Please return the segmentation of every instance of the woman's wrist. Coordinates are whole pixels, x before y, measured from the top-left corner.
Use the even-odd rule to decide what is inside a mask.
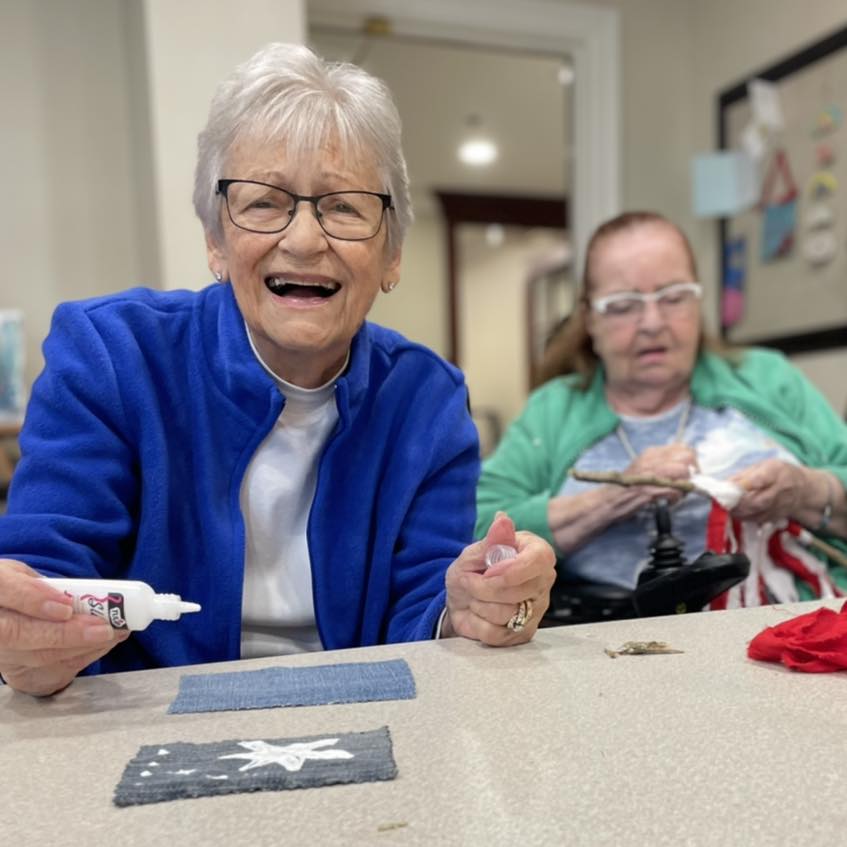
[[[838,484],[833,475],[825,471],[818,471],[819,475],[823,478],[823,484],[825,488],[825,499],[823,505],[820,509],[820,517],[814,530],[821,532],[826,532],[829,528],[832,522],[834,508]]]
[[[831,532],[830,526],[836,516],[838,481],[831,473],[820,469],[801,467],[800,471],[804,477],[804,482],[796,490],[796,501],[795,508],[790,516],[813,532]]]
[[[614,485],[601,485],[576,495],[560,495],[550,499],[548,506],[548,522],[559,552],[565,555],[580,547],[593,536],[601,532],[612,523],[632,511],[632,501],[637,495],[636,490]]]

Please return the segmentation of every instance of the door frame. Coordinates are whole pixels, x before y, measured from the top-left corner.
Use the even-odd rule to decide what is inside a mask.
[[[620,211],[621,193],[620,82],[619,13],[617,9],[550,0],[425,0],[306,0],[307,22],[361,32],[367,18],[382,17],[389,21],[391,34],[436,39],[459,43],[566,54],[572,59],[575,73],[574,93],[573,186],[570,202],[572,242],[576,267],[580,269],[585,243],[597,225]]]

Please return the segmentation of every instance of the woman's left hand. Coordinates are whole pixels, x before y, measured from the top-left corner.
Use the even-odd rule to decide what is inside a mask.
[[[777,521],[787,518],[799,519],[809,494],[809,482],[807,468],[775,459],[769,459],[750,466],[732,477],[731,481],[739,485],[744,490],[741,499],[732,511],[733,516],[740,520],[754,522],[758,524]]]
[[[450,566],[446,572],[447,612],[442,628],[442,636],[459,635],[495,646],[504,646],[527,642],[532,638],[549,603],[549,591],[555,579],[555,555],[551,546],[541,538],[529,532],[516,532],[512,520],[500,512],[493,522],[484,539],[468,546]],[[508,545],[518,550],[517,556],[486,568],[485,555],[489,548],[498,544]]]

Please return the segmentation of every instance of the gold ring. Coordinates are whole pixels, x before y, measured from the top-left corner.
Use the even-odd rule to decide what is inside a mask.
[[[509,620],[505,626],[516,633],[522,631],[532,618],[533,612],[533,604],[531,599],[520,601],[516,613]]]

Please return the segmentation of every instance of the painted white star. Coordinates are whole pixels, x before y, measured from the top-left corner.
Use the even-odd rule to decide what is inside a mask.
[[[249,763],[239,768],[240,772],[267,765],[277,764],[289,771],[299,771],[306,760],[352,759],[355,755],[341,749],[323,750],[316,749],[336,744],[339,740],[337,737],[309,742],[297,742],[284,746],[272,745],[260,740],[239,742],[239,745],[253,752],[232,754],[218,757],[222,759],[247,759]]]

